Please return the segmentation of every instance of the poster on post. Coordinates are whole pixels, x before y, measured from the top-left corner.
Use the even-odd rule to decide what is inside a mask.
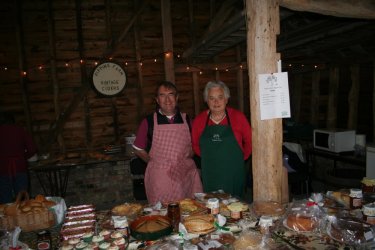
[[[260,108],[261,120],[264,120],[278,118],[290,118],[290,103],[288,81],[288,76],[287,72],[280,72],[282,73],[260,74],[258,75],[259,83],[259,92],[260,96],[259,100],[260,104]]]

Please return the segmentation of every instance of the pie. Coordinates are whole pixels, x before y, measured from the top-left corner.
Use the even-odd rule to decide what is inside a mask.
[[[199,208],[198,207],[193,200],[189,199],[183,199],[185,200],[181,200],[179,203],[181,211],[181,213],[190,213],[195,211]]]
[[[133,216],[137,214],[141,211],[143,207],[141,204],[135,203],[125,203],[127,204],[123,204],[115,206],[111,211],[113,215],[120,216]]]
[[[207,214],[203,215],[192,215],[185,218],[183,223],[186,229],[189,233],[198,234],[206,234],[211,232],[215,230],[214,224],[215,220],[214,216],[210,214]]]

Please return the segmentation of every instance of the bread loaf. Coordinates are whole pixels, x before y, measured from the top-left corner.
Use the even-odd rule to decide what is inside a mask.
[[[311,217],[303,215],[297,214],[289,214],[286,221],[288,227],[291,229],[293,229],[295,231],[305,231],[305,232],[314,230],[317,226],[318,222]]]

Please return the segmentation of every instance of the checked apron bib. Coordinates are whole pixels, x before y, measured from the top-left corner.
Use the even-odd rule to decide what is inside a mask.
[[[167,124],[159,125],[157,122],[157,116],[155,112],[153,119],[154,121],[154,128],[152,144],[150,152],[150,160],[148,163],[145,174],[145,186],[148,202],[153,205],[159,201],[163,203],[180,200],[184,198],[192,198],[196,192],[202,192],[202,186],[199,173],[196,167],[195,163],[191,157],[191,137],[188,125],[186,121],[186,114],[182,114],[183,124]]]
[[[241,197],[243,192],[245,179],[245,168],[244,164],[243,153],[234,135],[230,122],[228,114],[226,114],[228,121],[228,126],[224,125],[208,125],[210,114],[209,112],[206,122],[205,128],[200,138],[202,173],[203,186],[205,192],[209,192],[216,191],[220,189],[237,197]]]

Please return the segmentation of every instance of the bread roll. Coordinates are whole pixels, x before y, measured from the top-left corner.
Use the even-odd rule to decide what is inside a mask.
[[[44,195],[39,194],[35,197],[35,201],[42,202],[46,201],[46,199]]]
[[[48,208],[52,207],[56,205],[56,202],[48,200],[47,200],[43,202],[43,205]]]

